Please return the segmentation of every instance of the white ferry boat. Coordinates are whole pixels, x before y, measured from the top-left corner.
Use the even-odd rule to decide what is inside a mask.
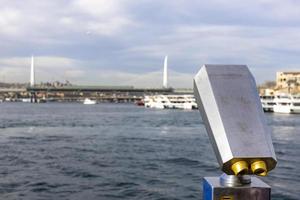
[[[264,111],[267,112],[273,112],[274,110],[274,106],[276,103],[274,101],[275,96],[269,95],[262,95],[264,96],[260,96],[261,103]]]
[[[152,96],[145,96],[144,101],[145,107],[151,108],[164,109],[188,109],[186,110],[196,109],[197,107],[197,105],[195,99],[193,95],[154,95]]]
[[[286,94],[283,94],[275,96],[274,101],[275,104],[273,108],[275,113],[296,113],[300,114],[300,96],[295,96]]]
[[[92,105],[97,104],[97,101],[96,100],[92,100],[88,98],[85,98],[85,100],[83,102],[84,105]]]
[[[26,103],[31,103],[31,99],[29,98],[23,98],[22,97],[21,102]]]
[[[153,108],[162,109],[167,108],[167,104],[168,102],[166,98],[165,99],[165,95],[156,95],[154,96],[145,96],[144,99],[144,106],[148,108]]]

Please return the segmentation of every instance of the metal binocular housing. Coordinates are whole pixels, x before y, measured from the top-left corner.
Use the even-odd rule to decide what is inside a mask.
[[[204,123],[218,161],[223,172],[229,175],[249,175],[253,174],[261,176],[266,176],[268,172],[275,168],[277,162],[271,138],[271,134],[266,122],[254,78],[250,72],[246,65],[204,65],[197,74],[194,79],[194,91],[197,103]]]

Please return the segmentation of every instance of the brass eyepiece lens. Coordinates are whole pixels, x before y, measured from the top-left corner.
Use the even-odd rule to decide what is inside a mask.
[[[256,161],[251,164],[251,169],[254,174],[260,176],[266,176],[267,174],[267,170],[266,163],[263,161]]]
[[[231,167],[232,170],[236,176],[239,175],[244,175],[248,173],[248,166],[247,162],[243,161],[238,161],[234,163]]]

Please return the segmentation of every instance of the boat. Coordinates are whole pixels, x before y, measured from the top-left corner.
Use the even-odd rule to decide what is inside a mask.
[[[167,95],[168,100],[169,98],[170,104],[170,108],[179,109],[191,110],[192,109],[197,109],[197,106],[196,101],[193,95],[189,95],[185,94],[186,95]]]
[[[283,113],[290,114],[288,113],[295,114],[300,114],[300,97],[299,95],[281,94],[275,96],[274,101],[275,105],[273,107],[274,112],[277,113]]]
[[[276,103],[274,101],[275,96],[271,95],[262,95],[264,96],[260,96],[261,103],[264,111],[267,112],[273,112],[274,110],[274,106]]]
[[[23,98],[22,97],[21,102],[26,103],[31,103],[31,98]]]
[[[145,107],[151,108],[164,109],[184,109],[186,110],[197,109],[197,105],[195,99],[193,95],[155,95],[151,96],[145,96],[144,101]]]
[[[20,101],[24,103],[45,103],[48,101],[44,98],[22,98]]]
[[[96,100],[92,100],[88,98],[85,98],[83,102],[84,105],[92,105],[97,104],[97,101]]]
[[[154,95],[152,96],[145,96],[144,99],[144,106],[148,108],[164,109],[168,107],[169,106],[168,103],[169,103],[166,97],[164,96],[166,95]]]
[[[143,100],[139,100],[134,103],[138,106],[144,106],[145,104]]]

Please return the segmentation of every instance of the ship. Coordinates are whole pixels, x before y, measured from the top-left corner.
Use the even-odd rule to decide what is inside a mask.
[[[263,110],[266,112],[273,112],[274,110],[274,106],[276,103],[274,101],[275,96],[271,95],[262,95],[264,96],[260,96],[260,98]]]
[[[197,109],[197,105],[195,99],[193,95],[183,94],[184,95],[174,94],[172,95],[159,95],[145,96],[144,101],[144,106],[148,108],[167,109],[181,109],[188,110]]]
[[[276,95],[274,99],[274,103],[273,109],[274,113],[298,114],[300,114],[300,95],[281,94],[280,95]]]
[[[96,100],[92,100],[88,98],[85,98],[83,102],[84,105],[92,105],[97,104],[97,101]]]

